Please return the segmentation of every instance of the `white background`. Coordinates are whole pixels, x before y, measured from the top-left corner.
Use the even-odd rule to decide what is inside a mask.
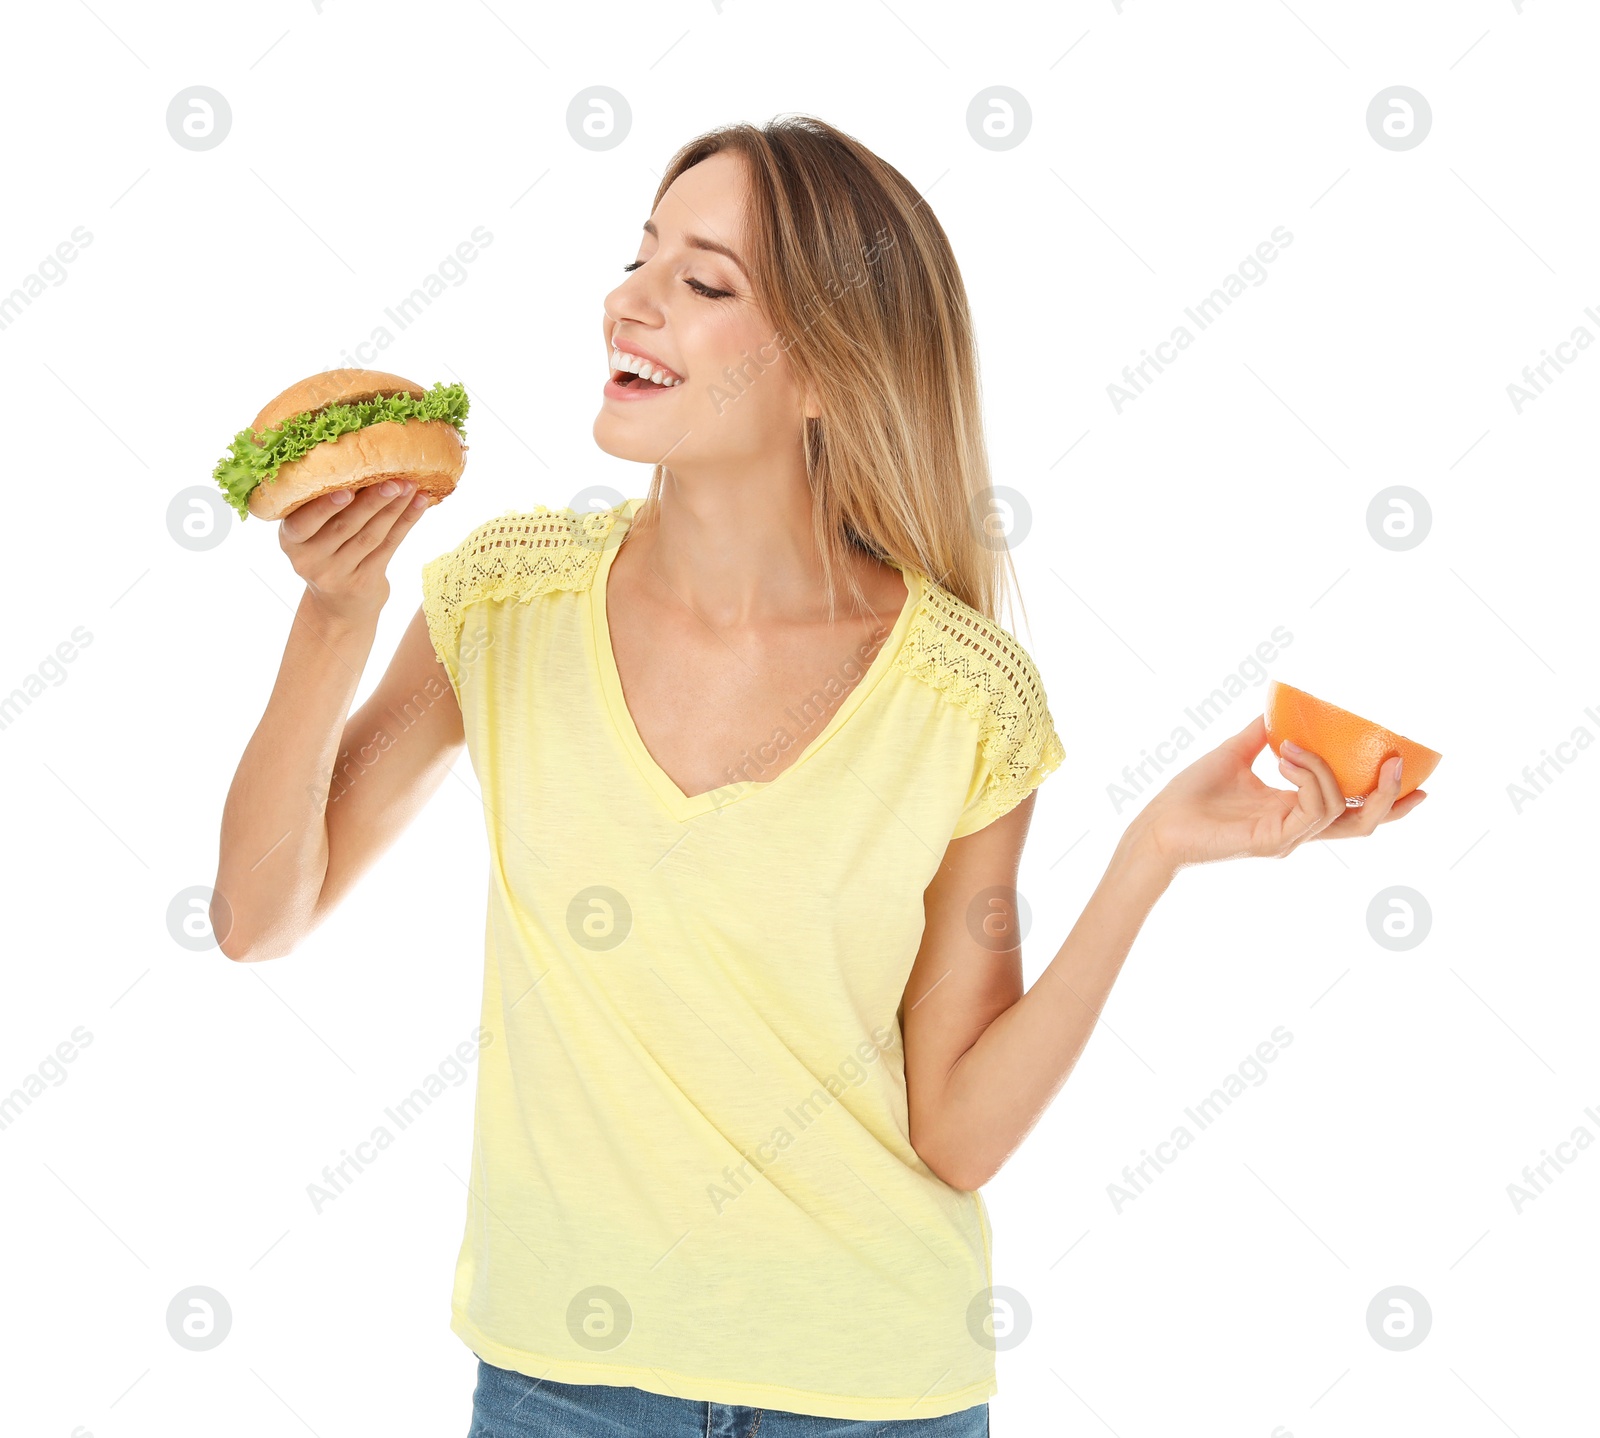
[[[987,1195],[999,1283],[1027,1300],[1027,1337],[1000,1355],[995,1434],[1556,1434],[1592,1424],[1598,1152],[1587,1148],[1518,1213],[1506,1187],[1579,1125],[1600,1136],[1593,925],[1586,898],[1600,757],[1586,747],[1519,810],[1507,788],[1577,728],[1600,734],[1593,623],[1595,352],[1585,351],[1519,413],[1506,388],[1600,306],[1595,240],[1595,15],[1574,0],[1387,5],[1321,0],[1039,5],[675,3],[534,9],[524,4],[93,4],[10,10],[0,102],[8,149],[0,295],[83,225],[93,241],[0,335],[8,440],[0,694],[22,684],[79,625],[93,639],[0,734],[8,824],[0,1095],[23,1083],[79,1025],[92,1040],[0,1134],[5,1233],[3,1430],[20,1436],[465,1434],[475,1362],[446,1325],[465,1204],[474,1069],[320,1214],[306,1188],[468,1036],[477,1020],[486,858],[469,762],[325,927],[290,958],[248,967],[174,943],[165,918],[174,895],[213,880],[222,797],[270,689],[299,589],[269,523],[239,523],[204,553],[174,543],[166,517],[271,394],[340,360],[480,224],[493,242],[382,357],[379,367],[469,387],[471,459],[460,488],[402,548],[363,697],[417,606],[419,567],[487,518],[603,485],[642,495],[648,473],[600,454],[589,435],[605,365],[597,323],[672,149],[714,123],[806,110],[860,136],[926,193],[960,260],[979,326],[995,480],[1027,499],[1013,542],[1028,615],[1011,621],[1040,666],[1068,760],[1043,788],[1024,866],[1030,983],[1070,929],[1133,811],[1107,790],[1281,624],[1293,638],[1266,670],[1444,752],[1417,815],[1364,841],[1184,872],[1148,920],[1079,1069]],[[1212,328],[1119,414],[1106,388],[1280,225],[1294,240]],[[1280,1024],[1294,1041],[1212,1128],[1119,1213],[1107,1189]],[[221,1291],[233,1310],[227,1340],[196,1354],[168,1337],[166,1305],[191,1284]],[[193,153],[168,135],[167,104],[193,84],[221,91],[233,114],[224,143]],[[1420,90],[1433,110],[1425,142],[1394,152],[1367,131],[1368,101],[1393,84]],[[1368,1302],[1394,1284],[1425,1295],[1433,1324],[1420,1346],[1390,1352],[1368,1334]],[[1368,503],[1396,483],[1421,491],[1433,516],[1424,542],[1397,553],[1368,533]],[[1395,884],[1421,892],[1433,914],[1425,941],[1395,953],[1369,936],[1368,903]],[[627,97],[632,131],[605,153],[573,142],[567,103],[594,84]],[[1032,130],[1004,152],[970,137],[968,102],[994,84],[1027,97]],[[1243,727],[1261,703],[1254,684],[1188,755]]]

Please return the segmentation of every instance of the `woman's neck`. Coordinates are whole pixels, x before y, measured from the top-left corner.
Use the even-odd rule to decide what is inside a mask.
[[[637,547],[633,563],[645,570],[716,629],[733,628],[765,620],[812,621],[828,614],[822,564],[812,530],[812,498],[803,477],[788,483],[689,482],[668,472],[663,477],[659,504],[643,506],[625,547]],[[855,560],[858,581],[866,585],[876,563],[864,555]]]

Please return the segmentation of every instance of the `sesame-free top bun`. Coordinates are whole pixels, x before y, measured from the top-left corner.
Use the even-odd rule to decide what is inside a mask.
[[[256,484],[247,501],[251,514],[275,521],[311,499],[340,488],[356,489],[391,478],[412,480],[434,505],[453,490],[465,465],[465,448],[455,427],[445,420],[379,422],[315,445],[302,459],[282,464],[274,479]],[[340,369],[316,374],[286,389],[263,408],[251,428],[259,435],[294,415],[340,403],[350,403],[403,393],[419,399],[427,393],[420,385],[393,374],[359,369]]]
[[[304,379],[286,389],[267,404],[257,416],[252,427],[258,434],[301,412],[318,410],[336,403],[351,403],[401,393],[420,399],[426,392],[420,385],[391,373],[361,369],[343,368],[323,372]]]

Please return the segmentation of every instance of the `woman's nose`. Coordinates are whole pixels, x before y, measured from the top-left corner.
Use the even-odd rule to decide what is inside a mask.
[[[652,316],[659,317],[662,297],[657,293],[657,282],[649,265],[642,265],[636,269],[628,272],[620,283],[607,294],[604,301],[604,308],[614,322],[645,320]]]
[[[603,301],[604,311],[611,323],[616,324],[631,316],[636,306],[630,302],[626,282],[607,293]]]

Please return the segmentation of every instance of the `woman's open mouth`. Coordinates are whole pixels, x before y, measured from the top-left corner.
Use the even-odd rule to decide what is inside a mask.
[[[611,351],[611,372],[603,390],[604,397],[625,400],[645,399],[683,384],[682,377],[637,355],[615,348]]]

